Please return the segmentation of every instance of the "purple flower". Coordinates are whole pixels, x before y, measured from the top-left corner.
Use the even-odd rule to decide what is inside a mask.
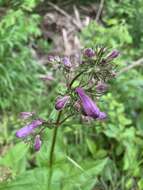
[[[42,142],[40,138],[40,135],[36,135],[35,139],[34,140],[34,147],[35,151],[39,151],[41,147]]]
[[[120,51],[114,50],[109,54],[108,53],[107,59],[113,59],[119,56],[120,53],[118,52]]]
[[[92,57],[95,56],[95,52],[92,48],[89,48],[85,49],[83,53],[84,53],[84,55],[88,57]]]
[[[65,67],[69,68],[73,67],[72,66],[70,59],[68,57],[64,57],[62,60],[62,64],[63,63]]]
[[[103,119],[104,115],[102,111],[101,113],[100,110],[90,97],[86,95],[83,89],[81,88],[77,88],[76,91],[78,95],[80,98],[82,104],[83,110],[85,114],[86,115],[95,119]]]
[[[102,65],[108,64],[106,63],[108,62],[107,59],[102,59],[101,62]]]
[[[34,129],[40,126],[41,124],[42,126],[43,120],[41,119],[35,119],[37,120],[33,120],[31,123],[20,129],[16,132],[16,136],[19,138],[23,138],[26,137],[32,133],[33,133]]]
[[[106,91],[107,89],[107,84],[106,84],[102,82],[98,82],[98,84],[96,86],[96,91],[101,93]]]
[[[20,116],[22,119],[26,119],[34,115],[36,113],[34,112],[22,112],[21,111]]]
[[[70,98],[70,96],[63,96],[65,97],[58,98],[56,102],[55,107],[56,110],[60,110],[64,108],[68,102]]]

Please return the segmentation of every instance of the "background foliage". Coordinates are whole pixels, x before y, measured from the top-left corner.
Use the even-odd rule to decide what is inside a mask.
[[[110,82],[109,92],[100,99],[100,105],[108,114],[108,120],[103,123],[94,122],[89,125],[88,123],[78,123],[76,119],[70,120],[60,129],[57,143],[52,188],[58,190],[68,190],[78,189],[90,190],[94,189],[113,190],[119,190],[143,189],[143,153],[142,149],[143,145],[143,101],[142,97],[143,91],[143,72],[142,67],[138,67],[123,73],[116,78],[116,80]],[[1,155],[0,160],[0,190],[22,190],[26,189],[45,190],[48,182],[48,158],[51,135],[52,131],[48,129],[44,137],[45,141],[40,152],[36,153],[26,144],[17,142],[14,136],[16,130],[21,124],[16,114],[21,111],[37,110],[45,117],[48,115],[47,110],[51,109],[57,92],[61,88],[56,80],[52,87],[45,87],[39,79],[40,74],[45,73],[48,68],[41,66],[33,55],[31,49],[32,45],[36,43],[41,33],[39,28],[40,16],[33,12],[34,8],[39,2],[35,0],[11,1],[6,1],[0,0],[1,7],[10,7],[1,18],[0,23],[0,111],[1,115],[0,134],[0,151]],[[142,43],[143,39],[142,21],[143,13],[143,5],[142,0],[133,1],[129,0],[120,1],[114,0],[105,1],[103,16],[100,24],[93,21],[79,33],[81,41],[85,47],[91,47],[97,44],[104,44],[110,48],[120,49],[121,55],[118,60],[119,70],[131,64],[133,61],[141,58],[143,51]],[[56,117],[54,110],[49,117],[53,118]]]

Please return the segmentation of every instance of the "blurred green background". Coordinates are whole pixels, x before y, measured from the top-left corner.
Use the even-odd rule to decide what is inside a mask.
[[[108,121],[100,123],[96,122],[90,125],[86,123],[78,123],[73,120],[69,121],[60,129],[56,146],[56,154],[54,168],[52,187],[53,190],[143,190],[143,97],[143,62],[142,58],[143,54],[143,0],[110,0],[106,1],[100,0],[59,1],[53,0],[52,3],[72,15],[73,9],[71,8],[75,5],[81,20],[87,20],[89,24],[83,24],[80,30],[74,31],[79,41],[81,47],[92,47],[99,44],[103,44],[110,48],[118,49],[121,53],[121,57],[117,60],[119,73],[114,81],[110,81],[110,88],[108,93],[101,97],[100,102],[100,107],[108,113]],[[52,131],[48,129],[44,135],[44,141],[40,152],[36,153],[32,150],[31,146],[17,140],[15,136],[15,131],[24,125],[19,118],[20,111],[35,111],[45,118],[51,113],[48,111],[53,109],[56,93],[61,87],[58,82],[60,76],[51,84],[45,84],[39,77],[49,71],[49,64],[42,64],[49,52],[55,55],[54,49],[60,47],[60,43],[55,45],[53,38],[55,25],[48,20],[43,24],[46,14],[57,14],[54,7],[49,5],[49,1],[31,0],[0,0],[0,190],[47,190],[48,158],[51,135]],[[138,60],[140,64],[129,69],[129,65],[134,65]],[[56,35],[56,39],[60,39],[60,33]],[[65,49],[60,49],[61,53],[64,54]],[[53,32],[49,38],[49,30]],[[123,68],[127,68],[126,72]]]

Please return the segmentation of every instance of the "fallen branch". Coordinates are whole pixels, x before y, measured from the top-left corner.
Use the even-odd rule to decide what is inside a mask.
[[[70,45],[68,39],[67,32],[63,27],[62,32],[63,39],[64,45],[65,55],[68,55],[68,52],[70,52]]]
[[[101,0],[100,3],[98,11],[96,17],[96,21],[98,22],[100,18],[103,8],[104,4],[104,0]]]
[[[77,22],[79,27],[80,27],[81,30],[82,26],[82,22],[81,21],[79,12],[76,6],[74,4],[74,8],[73,6],[74,10],[74,12],[76,20],[76,22]]]
[[[133,63],[124,68],[119,72],[117,73],[117,77],[118,76],[123,73],[128,71],[133,68],[141,65],[142,67],[143,65],[143,58],[142,58],[138,60],[133,62]]]
[[[78,23],[79,22],[75,22],[77,21],[73,18],[66,12],[62,9],[56,5],[52,4],[54,3],[49,2],[47,3],[57,11],[68,18],[70,22],[71,21],[80,31],[81,29],[81,28]]]

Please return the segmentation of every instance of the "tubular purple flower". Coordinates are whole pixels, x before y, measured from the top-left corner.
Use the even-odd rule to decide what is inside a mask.
[[[62,64],[63,63],[65,67],[69,68],[73,67],[72,66],[70,59],[68,57],[64,57],[62,60]]]
[[[119,56],[120,53],[118,52],[120,51],[114,50],[109,54],[108,53],[107,59],[113,59]]]
[[[92,100],[89,96],[87,96],[82,88],[77,88],[76,91],[78,95],[80,98],[83,108],[84,111],[86,115],[91,117],[95,119],[99,117],[100,113],[100,111],[96,104]]]
[[[43,120],[41,119],[35,119],[37,120],[33,120],[31,123],[20,129],[16,132],[16,137],[21,138],[22,138],[26,137],[32,133],[33,133],[34,129],[38,127],[43,124]]]
[[[92,48],[88,48],[84,50],[83,54],[88,57],[92,57],[95,56],[95,52]]]
[[[40,135],[36,135],[35,139],[34,140],[34,147],[35,151],[39,151],[41,147],[42,142],[40,138]]]
[[[26,119],[34,115],[36,113],[34,112],[22,112],[21,111],[20,116],[22,119]]]
[[[65,97],[58,98],[55,105],[55,109],[57,110],[61,110],[65,107],[68,102],[70,98],[70,96],[63,96]]]

